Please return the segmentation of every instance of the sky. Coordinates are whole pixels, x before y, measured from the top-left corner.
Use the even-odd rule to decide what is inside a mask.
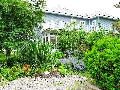
[[[52,7],[57,7],[59,5],[60,7],[69,9],[76,12],[88,14],[92,14],[96,12],[97,11],[103,12],[103,13],[111,15],[115,17],[119,17],[120,19],[120,8],[116,8],[112,5],[118,4],[120,1],[120,0],[46,0],[47,7],[51,8]]]

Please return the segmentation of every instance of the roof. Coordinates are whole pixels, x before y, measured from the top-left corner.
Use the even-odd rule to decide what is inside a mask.
[[[111,15],[105,13],[99,12],[101,11],[95,12],[96,13],[89,15],[90,14],[86,14],[75,12],[66,8],[63,8],[59,6],[50,8],[46,7],[43,11],[44,13],[48,13],[60,15],[69,16],[78,18],[91,19],[98,17],[101,17],[110,19],[117,20],[118,18],[119,17],[115,17]]]

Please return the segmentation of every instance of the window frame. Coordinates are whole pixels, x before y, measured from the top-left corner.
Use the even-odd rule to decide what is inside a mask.
[[[86,25],[86,21],[80,21],[80,26],[85,26]]]

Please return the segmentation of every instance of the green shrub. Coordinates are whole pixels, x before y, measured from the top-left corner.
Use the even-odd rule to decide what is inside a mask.
[[[61,59],[65,56],[62,52],[56,51],[58,52],[55,52],[51,54],[51,59],[50,57],[51,61],[51,64],[57,66],[60,64],[60,59]]]
[[[95,32],[89,33],[87,34],[85,38],[85,41],[89,49],[91,50],[92,46],[100,39],[104,37],[104,33],[102,31],[98,32],[94,31]]]
[[[0,76],[4,77],[6,80],[10,81],[20,78],[24,76],[32,76],[33,73],[32,72],[33,69],[30,67],[31,66],[27,64],[23,65],[17,64],[13,64],[15,65],[10,68],[2,68],[0,71]],[[31,71],[31,69],[32,69],[32,70]]]
[[[24,64],[25,63],[30,64],[32,67],[41,66],[39,65],[45,63],[50,62],[50,61],[49,57],[50,59],[50,54],[51,48],[49,44],[45,44],[40,42],[32,41],[31,42],[27,42],[29,43],[25,46],[24,47],[20,52],[21,56],[21,60],[22,58],[21,62],[22,60]]]
[[[4,53],[0,53],[0,61],[3,61],[6,57]]]
[[[9,68],[5,68],[1,70],[1,73],[4,78],[7,79],[8,81],[11,81],[16,79],[20,77],[19,75],[20,75],[20,72],[19,71],[17,71],[17,67],[16,70],[15,69],[14,70]],[[15,68],[15,67],[14,67]]]
[[[59,32],[60,36],[59,34],[58,43],[58,49],[60,49],[63,53],[67,50],[72,50],[70,49],[75,50],[76,50],[78,46],[79,45],[83,42],[81,41],[84,41],[85,35],[86,33],[84,31],[80,30],[78,31],[72,30],[68,31],[70,30],[63,30]]]
[[[58,51],[53,53],[51,53],[52,49],[50,44],[48,43],[46,43],[46,44],[39,41],[40,42],[32,41],[28,43],[20,52],[21,56],[21,60],[23,64],[30,64],[33,69],[37,67],[37,68],[41,68],[42,71],[49,69],[52,69],[52,66],[58,65],[59,64],[59,60],[63,57],[64,57],[64,54],[63,53]]]
[[[62,75],[69,75],[69,72],[66,65],[65,64],[61,64],[58,68],[58,72]]]
[[[5,66],[7,60],[6,57],[4,53],[0,53],[0,68],[4,66]]]
[[[20,57],[18,56],[11,56],[7,58],[6,59],[7,64],[6,62],[7,66],[7,67],[11,67],[18,63],[22,63],[20,64],[24,63],[22,62]]]
[[[96,82],[96,84],[98,84],[102,89],[103,90],[118,90],[120,87],[120,38],[116,37],[104,37],[104,38],[97,41],[92,48],[92,50],[91,51],[87,50],[85,53],[84,61],[85,61],[86,66],[88,70],[92,75]]]

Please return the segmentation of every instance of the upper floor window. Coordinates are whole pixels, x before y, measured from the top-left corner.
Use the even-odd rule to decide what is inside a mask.
[[[93,20],[92,23],[92,25],[96,26],[96,20]]]
[[[80,26],[85,26],[85,21],[80,21]]]
[[[92,28],[93,31],[97,29],[96,28],[95,26],[93,27]]]

